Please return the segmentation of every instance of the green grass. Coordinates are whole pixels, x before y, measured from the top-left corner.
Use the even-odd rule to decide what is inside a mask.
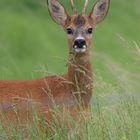
[[[140,28],[139,29],[140,21],[140,8],[139,10],[140,0],[135,0],[130,2],[127,0],[112,0],[108,16],[104,22],[97,26],[96,30],[94,31],[92,55],[92,59],[94,74],[94,87],[93,98],[91,104],[92,119],[87,124],[85,128],[82,129],[83,139],[88,140],[139,140],[140,138],[140,120],[139,122],[140,114],[140,85],[139,87],[140,79],[140,48],[139,46],[140,42],[139,38]],[[66,62],[68,54],[68,50],[66,34],[64,32],[60,27],[51,20],[47,10],[45,0],[7,0],[3,1],[1,0],[0,3],[0,79],[18,80],[39,78],[38,77],[46,76],[46,73],[36,72],[36,70],[48,70],[48,75],[51,73],[62,74],[67,71]],[[29,135],[28,139],[31,140],[46,139],[45,133],[40,131],[38,127],[28,125],[27,128]],[[56,140],[65,139],[67,138],[67,131],[62,127],[59,131],[57,126],[53,129],[57,130],[54,136]],[[11,135],[14,135],[14,139],[17,140],[23,139],[23,132],[17,132],[11,128]],[[7,139],[5,132],[1,126],[0,128],[0,139],[5,140]],[[68,1],[62,1],[62,2],[71,14],[71,12]],[[76,1],[80,12],[82,4],[80,0]],[[94,0],[90,0],[88,13],[91,10],[93,1]],[[70,139],[77,139],[77,134],[73,134],[74,136]]]

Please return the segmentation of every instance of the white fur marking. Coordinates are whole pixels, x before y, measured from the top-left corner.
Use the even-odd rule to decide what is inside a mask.
[[[76,53],[84,53],[86,51],[87,47],[88,46],[84,45],[83,48],[78,48],[75,44],[74,49]]]
[[[79,34],[75,40],[81,39],[85,40],[85,38]]]

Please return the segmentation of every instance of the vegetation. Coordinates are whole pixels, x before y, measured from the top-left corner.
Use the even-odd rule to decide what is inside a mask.
[[[53,138],[57,140],[62,140],[66,139],[75,140],[80,136],[86,140],[136,140],[140,139],[140,94],[140,45],[139,34],[140,30],[139,26],[140,22],[140,8],[139,10],[140,0],[135,0],[131,2],[127,0],[112,0],[111,3],[109,14],[105,21],[98,26],[94,32],[93,38],[94,46],[92,50],[92,58],[94,74],[94,92],[91,104],[91,110],[92,114],[90,120],[86,122],[86,123],[79,134],[78,124],[74,126],[76,128],[69,134],[63,123],[61,126],[56,123],[52,124],[54,132]],[[68,51],[66,35],[62,29],[50,19],[45,0],[5,0],[0,2],[0,75],[0,79],[19,80],[32,79],[53,74],[61,74],[65,73],[67,69],[66,64]],[[28,132],[27,140],[46,140],[46,136],[46,132],[40,130],[40,128],[36,125],[38,122],[38,118],[35,113],[35,122],[33,126],[29,123],[26,128]],[[25,136],[24,134],[24,130],[20,129],[17,130],[13,129],[12,125],[9,125],[10,135],[12,135],[15,140],[23,140]],[[1,125],[0,130],[0,139],[4,140],[8,139],[4,129]],[[63,5],[67,8],[70,13],[69,1],[62,0]],[[82,4],[80,0],[76,1],[79,11],[81,10]],[[91,0],[89,6],[88,12],[90,11],[94,2],[95,1]],[[49,132],[47,139],[51,139],[52,136]],[[44,124],[45,129],[48,125]],[[71,118],[69,122],[73,122]]]

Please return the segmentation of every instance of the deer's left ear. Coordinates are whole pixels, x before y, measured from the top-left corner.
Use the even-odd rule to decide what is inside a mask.
[[[97,0],[97,1],[94,6],[91,12],[89,17],[92,19],[95,24],[97,24],[101,22],[106,16],[107,15],[110,3],[110,0]]]
[[[58,0],[47,0],[48,8],[51,16],[53,20],[57,23],[61,25],[64,25],[68,17],[68,15],[65,10],[63,6],[60,4]]]

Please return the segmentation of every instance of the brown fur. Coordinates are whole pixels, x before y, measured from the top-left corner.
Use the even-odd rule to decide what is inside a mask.
[[[87,60],[89,56],[82,56],[80,60],[79,58],[70,58],[69,64],[68,67],[68,72],[66,75],[62,76],[55,76],[45,77],[40,79],[28,81],[0,81],[0,104],[1,102],[0,110],[10,116],[9,117],[9,118],[14,120],[14,109],[18,110],[19,113],[22,118],[26,120],[27,115],[31,110],[30,102],[32,102],[37,108],[37,110],[43,114],[48,112],[51,107],[53,107],[54,104],[62,107],[66,107],[69,110],[75,108],[76,110],[79,109],[79,105],[81,101],[83,106],[85,110],[88,110],[89,102],[91,98],[92,90],[92,75],[90,62],[91,61]],[[85,58],[85,62],[81,59],[83,59]],[[80,100],[79,96],[80,94],[81,98]],[[48,119],[49,115],[48,118],[46,115],[47,119]],[[78,100],[79,102],[76,101]]]
[[[75,17],[74,24],[77,26],[83,26],[84,25],[86,21],[85,21],[84,17],[80,16],[79,15],[76,19]]]

